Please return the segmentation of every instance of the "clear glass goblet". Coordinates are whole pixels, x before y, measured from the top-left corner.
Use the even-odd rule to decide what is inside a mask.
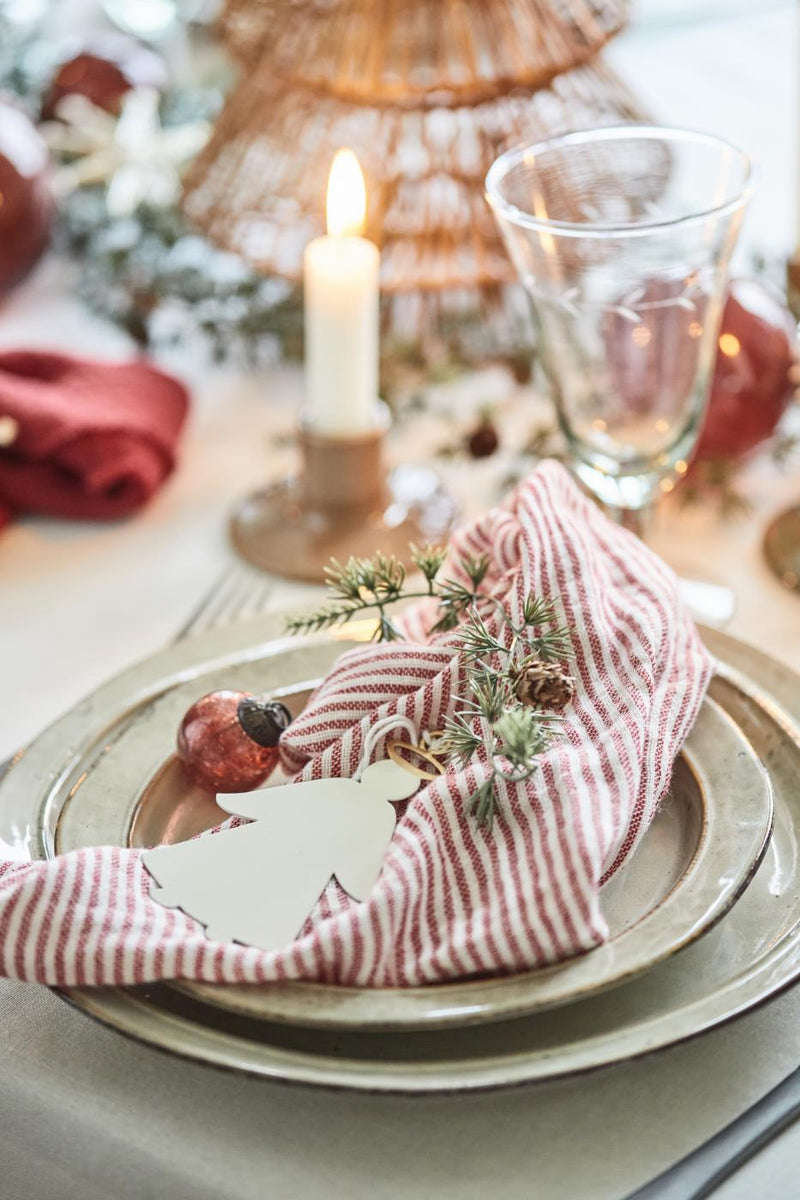
[[[686,471],[701,428],[716,350],[730,258],[753,186],[753,166],[746,155],[718,137],[649,125],[622,125],[571,133],[507,152],[492,165],[485,188],[508,249],[530,299],[537,331],[538,357],[550,384],[575,474],[629,526],[639,529],[640,515],[657,494],[670,491]]]

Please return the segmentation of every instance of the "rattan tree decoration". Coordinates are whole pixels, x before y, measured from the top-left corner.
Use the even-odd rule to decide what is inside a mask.
[[[352,146],[366,171],[370,200],[368,233],[382,249],[383,333],[391,343],[425,348],[427,342],[458,337],[459,351],[477,359],[514,352],[528,340],[528,311],[482,193],[488,165],[508,146],[572,128],[641,118],[633,97],[597,57],[601,49],[626,21],[628,0],[228,0],[221,19],[221,36],[240,63],[240,75],[209,142],[187,177],[184,201],[186,214],[215,240],[266,272],[300,282],[305,242],[323,231],[326,178],[336,149]]]

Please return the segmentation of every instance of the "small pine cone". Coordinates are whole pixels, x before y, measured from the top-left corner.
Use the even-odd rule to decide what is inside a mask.
[[[535,708],[550,709],[563,709],[573,698],[575,690],[575,680],[558,664],[537,661],[530,664],[518,674],[516,684],[516,696],[524,704]]]

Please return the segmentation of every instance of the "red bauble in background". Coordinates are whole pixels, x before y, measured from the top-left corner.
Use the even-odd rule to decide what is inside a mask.
[[[25,276],[40,257],[49,239],[53,209],[53,201],[49,181],[49,155],[47,146],[26,114],[13,103],[0,99],[0,294],[5,293]]]
[[[72,41],[65,47],[62,60],[42,102],[42,118],[49,119],[55,118],[58,102],[67,95],[80,94],[102,109],[114,114],[119,112],[123,96],[133,88],[146,87],[161,91],[166,90],[168,78],[164,62],[156,53],[132,39],[113,33],[91,35],[79,42]]]
[[[264,783],[278,762],[278,739],[291,720],[288,710],[280,703],[239,691],[223,690],[207,694],[192,705],[183,718],[177,737],[177,751],[190,780],[205,790],[216,793],[250,791]]]
[[[791,399],[794,388],[790,373],[796,358],[797,339],[795,322],[777,293],[755,279],[732,280],[722,319],[717,358],[713,376],[708,409],[695,457],[699,459],[741,457],[754,449],[774,432]]]

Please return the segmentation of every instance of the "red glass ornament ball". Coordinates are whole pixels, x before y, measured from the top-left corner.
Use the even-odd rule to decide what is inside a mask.
[[[774,432],[794,393],[791,370],[797,355],[796,327],[793,318],[777,293],[757,280],[743,278],[732,281],[721,324],[718,351],[704,425],[697,449],[697,458],[740,457],[753,450]]]
[[[24,278],[36,263],[48,243],[54,206],[49,179],[49,157],[47,146],[26,114],[14,104],[3,100],[0,104],[0,294],[4,293]]]
[[[147,87],[160,92],[165,90],[168,84],[168,76],[164,62],[156,53],[135,40],[113,33],[97,33],[77,41],[73,40],[65,45],[62,60],[43,98],[41,114],[44,119],[54,119],[59,100],[70,94],[79,94],[88,98],[93,104],[113,114],[119,113],[123,96],[132,88]]]
[[[278,738],[291,719],[283,705],[253,697],[241,691],[221,690],[204,696],[192,705],[183,718],[177,737],[177,751],[190,781],[210,792],[236,792],[252,790],[265,782],[278,762]]]

